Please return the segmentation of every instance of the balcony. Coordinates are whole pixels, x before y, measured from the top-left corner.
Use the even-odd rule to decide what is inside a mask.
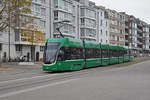
[[[137,33],[142,34],[142,30],[138,29],[137,28]]]
[[[125,35],[129,35],[129,33],[127,32],[125,32]]]
[[[137,41],[137,44],[141,44],[139,45],[144,44],[140,41]]]
[[[139,38],[143,38],[141,35],[137,34],[138,39]]]
[[[81,36],[81,39],[92,40],[96,41],[96,37],[90,36]]]
[[[130,27],[126,26],[125,25],[125,29],[128,29]]]
[[[92,29],[96,30],[96,25],[95,27],[93,26],[88,26],[84,24],[81,24],[81,28]]]

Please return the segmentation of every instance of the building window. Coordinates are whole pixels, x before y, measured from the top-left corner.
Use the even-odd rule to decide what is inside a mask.
[[[58,11],[54,11],[54,20],[58,20]]]
[[[46,0],[41,0],[41,3],[45,4],[46,2]],[[53,0],[55,1],[57,0]]]
[[[54,8],[58,8],[58,0],[54,0]]]
[[[45,8],[41,8],[41,16],[46,16],[46,9]]]
[[[101,27],[103,23],[103,20],[101,20]]]
[[[81,29],[81,36],[85,36],[85,30],[83,29]]]
[[[119,41],[119,35],[117,38],[117,41]]]
[[[85,25],[85,19],[83,18],[81,18],[81,25]]]
[[[101,29],[101,31],[101,36],[103,33]]]
[[[35,8],[34,12],[34,15],[37,16],[41,15],[40,14],[40,6],[36,4],[34,7],[35,7],[34,10]]]
[[[44,50],[44,46],[40,46],[40,51],[43,52]]]
[[[40,22],[41,28],[45,28],[46,26],[46,22],[41,20]]]
[[[108,33],[106,30],[106,35],[107,37]]]
[[[103,16],[103,13],[101,11],[101,16]]]

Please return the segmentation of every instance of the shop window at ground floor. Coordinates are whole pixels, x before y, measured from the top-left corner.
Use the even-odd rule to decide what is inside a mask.
[[[44,46],[40,46],[40,51],[43,52],[44,52]]]
[[[16,51],[22,51],[22,46],[20,45],[16,45]]]

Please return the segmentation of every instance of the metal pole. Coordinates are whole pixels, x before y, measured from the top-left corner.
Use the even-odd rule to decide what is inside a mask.
[[[102,44],[100,42],[100,52],[101,64],[102,66]]]
[[[32,36],[32,40],[31,53],[31,60],[34,61],[33,52],[33,46],[34,34],[34,29],[33,31]]]
[[[11,59],[10,54],[10,30],[11,32],[10,27],[10,23],[11,25],[10,18],[11,18],[10,15],[10,10],[8,8],[8,11],[9,23],[8,36],[8,42],[9,46],[8,44],[9,50],[9,57],[8,61],[10,62]],[[9,5],[10,7],[10,2]]]

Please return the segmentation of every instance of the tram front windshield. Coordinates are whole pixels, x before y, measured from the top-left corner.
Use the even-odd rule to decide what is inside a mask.
[[[46,43],[46,45],[44,55],[44,63],[47,64],[51,64],[55,62],[57,53],[59,49],[60,43]]]

